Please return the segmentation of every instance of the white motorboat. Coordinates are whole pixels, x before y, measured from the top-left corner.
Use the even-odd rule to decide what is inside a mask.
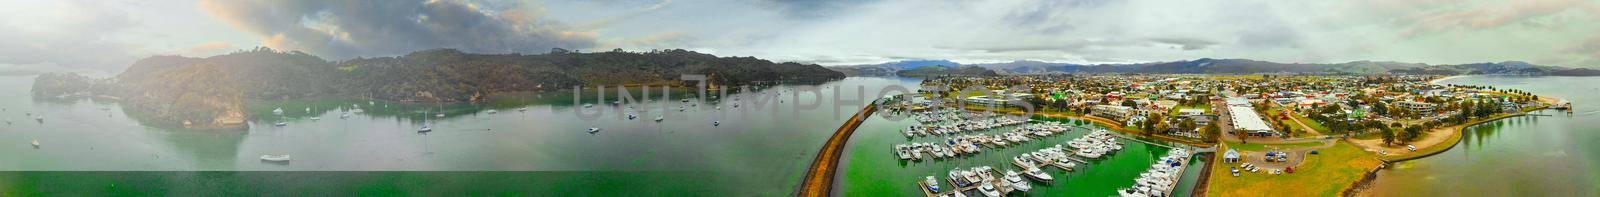
[[[596,127],[592,127],[587,129],[587,132],[592,134],[601,131],[601,129]]]
[[[283,112],[282,108],[277,108],[272,111],[275,115],[282,115],[284,111]]]
[[[280,121],[273,124],[276,126],[286,126],[287,124],[286,122]]]
[[[990,197],[1001,197],[1002,195],[998,189],[991,183],[987,182],[984,182],[979,188],[980,192],[984,195]]]
[[[524,112],[528,110],[528,108],[526,107],[521,107],[523,108],[519,108],[518,111],[520,112]]]
[[[351,116],[351,113],[347,113],[349,112],[342,114],[341,114],[340,118],[343,119],[347,118]]]
[[[1122,189],[1118,190],[1119,196],[1124,197],[1145,197],[1148,196],[1143,193],[1143,192],[1136,190],[1138,189],[1127,188],[1129,189]]]
[[[718,126],[720,125],[720,121],[713,121],[712,124],[714,126]]]
[[[287,162],[292,160],[291,156],[287,154],[279,155],[274,155],[264,154],[260,156],[261,161],[274,162]]]
[[[926,176],[924,180],[924,182],[927,186],[929,190],[936,193],[940,192],[940,188],[938,185],[938,181],[932,176]]]
[[[433,129],[428,125],[423,125],[416,131],[421,132],[431,132]]]
[[[587,103],[582,106],[585,108],[591,108],[594,106],[591,104],[587,104]]]
[[[628,113],[630,114],[627,114],[627,119],[631,120],[637,118],[637,115],[632,113]]]
[[[32,146],[36,149],[40,147],[40,143],[36,140],[32,140],[31,143]]]
[[[1053,177],[1039,169],[1035,167],[1031,167],[1024,170],[1023,174],[1027,177],[1034,180],[1047,183],[1053,182]]]
[[[1017,172],[1013,170],[1006,170],[1005,175],[1004,174],[1003,179],[1008,182],[1019,182],[1023,181],[1021,175]]]
[[[1024,192],[1028,192],[1031,190],[1031,186],[1026,182],[1008,182],[1011,187],[1017,191]]]
[[[491,114],[497,114],[498,112],[498,110],[490,109],[491,110],[486,110],[486,113]]]
[[[308,119],[313,120],[320,120],[320,117],[311,117]]]
[[[663,121],[664,120],[664,116],[657,116],[654,120],[654,121],[659,122]]]

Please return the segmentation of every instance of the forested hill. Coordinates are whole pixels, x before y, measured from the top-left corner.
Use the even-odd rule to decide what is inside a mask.
[[[680,84],[679,77],[684,74],[707,74],[717,85],[742,85],[765,81],[772,82],[794,81],[816,82],[840,79],[845,75],[816,65],[789,63],[777,63],[749,57],[721,57],[684,50],[666,50],[647,52],[623,52],[575,53],[558,49],[546,54],[531,55],[513,54],[471,54],[452,49],[439,49],[420,51],[397,57],[363,58],[341,61],[328,61],[301,52],[281,52],[263,48],[255,50],[204,58],[190,58],[167,56],[150,57],[140,61],[116,77],[117,81],[140,88],[152,84],[175,83],[162,75],[178,72],[193,72],[199,67],[217,67],[205,71],[231,78],[216,83],[229,86],[220,88],[242,90],[245,97],[253,99],[286,99],[331,96],[359,97],[386,100],[430,101],[471,101],[484,94],[513,91],[530,91],[569,88],[576,86],[647,84]]]
[[[652,84],[661,85],[685,85],[679,78],[685,74],[707,74],[716,85],[742,85],[766,82],[821,82],[845,78],[844,74],[811,64],[779,63],[748,57],[721,57],[684,50],[663,50],[647,52],[622,52],[577,53],[555,48],[551,53],[534,55],[510,54],[472,54],[450,49],[438,49],[414,52],[403,56],[330,61],[304,53],[257,49],[204,58],[157,56],[139,60],[112,80],[100,80],[72,75],[53,74],[36,78],[35,96],[58,97],[68,94],[95,94],[119,97],[145,114],[151,114],[166,122],[191,122],[209,126],[234,124],[241,121],[243,101],[333,97],[364,98],[395,101],[458,102],[480,101],[491,93],[564,89],[579,86]]]

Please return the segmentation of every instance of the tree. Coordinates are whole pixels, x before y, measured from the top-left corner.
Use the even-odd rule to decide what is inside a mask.
[[[1390,128],[1386,127],[1382,128],[1381,129],[1381,134],[1385,145],[1391,145],[1395,142],[1395,138],[1396,138],[1394,130]]]
[[[1209,142],[1216,142],[1220,134],[1220,127],[1215,123],[1206,125],[1201,132],[1202,140]]]

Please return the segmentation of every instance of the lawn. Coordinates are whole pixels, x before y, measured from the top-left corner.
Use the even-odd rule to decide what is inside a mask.
[[[1375,168],[1381,163],[1371,155],[1348,143],[1342,141],[1331,147],[1320,150],[1320,155],[1309,155],[1304,163],[1295,168],[1296,172],[1292,174],[1270,175],[1263,173],[1242,172],[1241,177],[1233,177],[1229,171],[1230,167],[1237,167],[1239,163],[1220,163],[1213,165],[1207,193],[1211,196],[1337,196],[1343,190],[1364,175],[1367,171]],[[1219,162],[1221,154],[1217,154]]]
[[[1291,118],[1298,120],[1303,123],[1310,128],[1314,129],[1320,133],[1327,134],[1329,133],[1329,129],[1325,126],[1321,124],[1321,123],[1304,116],[1301,116],[1304,114],[1298,114],[1296,115],[1291,115]]]

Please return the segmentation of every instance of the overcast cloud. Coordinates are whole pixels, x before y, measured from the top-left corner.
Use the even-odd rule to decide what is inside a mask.
[[[1600,22],[1600,3],[1584,0],[1516,0],[1480,1],[1410,0],[1294,1],[1260,0],[1086,0],[932,1],[868,0],[845,1],[737,0],[691,0],[505,1],[437,0],[428,1],[200,0],[99,2],[22,0],[3,2],[0,37],[13,44],[0,45],[0,65],[46,65],[121,68],[139,57],[161,54],[204,56],[257,46],[304,51],[331,59],[398,55],[417,50],[444,47],[484,53],[541,53],[553,47],[587,50],[683,48],[725,56],[753,56],[766,59],[840,65],[876,63],[908,59],[946,59],[966,63],[1003,62],[1018,60],[1085,63],[1167,61],[1201,58],[1244,58],[1285,62],[1341,62],[1359,60],[1397,61],[1445,64],[1517,60],[1549,65],[1600,67]]]

